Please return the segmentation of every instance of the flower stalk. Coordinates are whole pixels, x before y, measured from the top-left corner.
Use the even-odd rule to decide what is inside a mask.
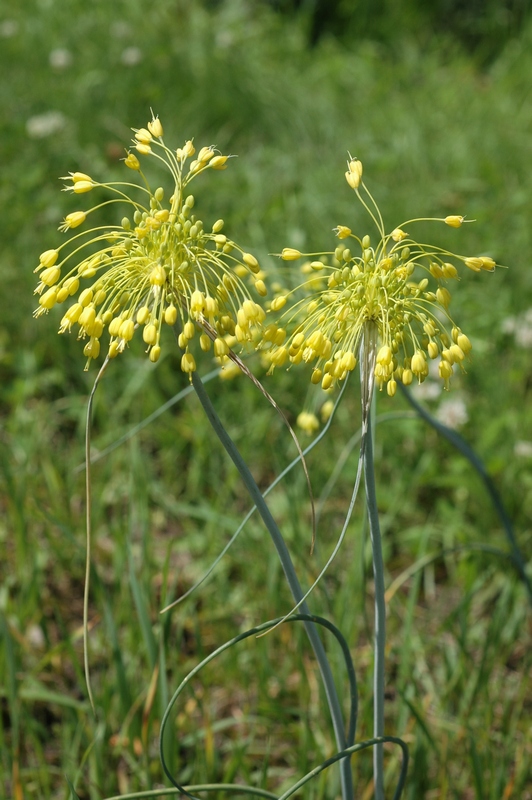
[[[246,463],[222,423],[199,376],[193,372],[192,383],[199,400],[213,429],[238,471],[255,505],[267,528],[277,552],[294,600],[299,603],[303,597],[303,591],[297,577],[291,557],[283,537]],[[305,628],[318,663],[332,720],[337,747],[340,752],[347,747],[342,709],[325,649],[316,627],[312,622],[304,622]],[[349,758],[340,761],[343,800],[353,800],[353,786]],[[302,614],[311,614],[308,606],[305,600],[299,607]]]

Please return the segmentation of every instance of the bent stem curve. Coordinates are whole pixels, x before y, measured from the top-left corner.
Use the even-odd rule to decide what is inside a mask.
[[[191,372],[191,379],[199,400],[215,433],[237,469],[268,530],[277,551],[294,600],[298,603],[304,596],[288,549],[281,533],[246,463],[221,422],[200,378],[195,372]],[[309,640],[316,657],[322,678],[333,725],[337,747],[340,752],[353,743],[346,741],[343,715],[331,668],[322,641],[314,624],[306,621],[305,627]],[[353,787],[349,757],[340,761],[342,792],[343,800],[353,800]],[[305,614],[311,613],[305,601],[300,607],[301,612]]]

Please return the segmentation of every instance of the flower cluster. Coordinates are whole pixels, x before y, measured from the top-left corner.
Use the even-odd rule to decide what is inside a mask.
[[[348,227],[340,225],[334,230],[340,242],[333,253],[304,254],[293,248],[285,248],[280,257],[289,262],[305,256],[312,259],[303,266],[303,272],[313,275],[300,287],[305,293],[303,298],[295,301],[283,313],[278,324],[271,322],[264,330],[262,346],[270,363],[270,371],[286,363],[306,362],[315,365],[310,380],[328,390],[355,369],[365,331],[368,341],[379,341],[375,357],[374,377],[381,390],[385,384],[389,396],[395,395],[398,379],[408,386],[415,377],[421,383],[428,374],[428,360],[439,359],[439,374],[446,388],[456,366],[461,367],[471,348],[470,340],[453,322],[449,313],[451,294],[446,284],[459,278],[458,267],[448,259],[460,262],[475,272],[495,270],[495,262],[489,257],[466,257],[454,255],[440,247],[417,243],[406,230],[412,222],[437,221],[458,229],[465,221],[461,216],[451,216],[438,220],[417,219],[407,221],[387,234],[378,207],[362,180],[362,163],[356,159],[349,159],[346,179],[378,228],[378,240],[373,244],[369,235],[357,236]],[[273,299],[270,310],[279,312],[298,289]],[[351,240],[360,251],[354,255],[346,244]]]
[[[87,211],[69,212],[59,229],[66,233],[83,225],[91,213],[105,206],[117,203],[126,205],[126,214],[119,224],[95,227],[77,233],[61,246],[43,253],[37,268],[39,283],[35,291],[39,296],[38,316],[71,298],[77,298],[66,310],[60,324],[60,334],[77,325],[78,338],[85,340],[84,351],[88,364],[100,354],[100,339],[106,327],[109,335],[108,357],[112,358],[124,350],[139,327],[152,363],[160,358],[162,324],[179,325],[178,343],[183,350],[181,369],[188,374],[197,368],[189,344],[198,331],[201,349],[207,351],[213,346],[214,355],[224,364],[232,344],[252,341],[265,316],[264,310],[252,298],[248,284],[262,297],[267,294],[263,274],[255,257],[238,246],[223,233],[224,220],[215,221],[210,232],[204,230],[202,221],[193,213],[194,197],[186,191],[190,182],[205,170],[224,170],[229,156],[219,154],[212,146],[201,148],[197,154],[192,141],[173,151],[164,144],[162,126],[157,116],[143,128],[135,131],[132,150],[125,159],[125,166],[140,176],[143,185],[127,182],[100,183],[83,173],[70,173],[65,190],[79,196],[100,187],[113,195]],[[151,190],[136,153],[163,163],[172,176],[173,188],[167,203],[163,187]]]

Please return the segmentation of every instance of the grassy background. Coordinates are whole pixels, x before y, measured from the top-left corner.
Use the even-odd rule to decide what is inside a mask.
[[[155,4],[35,0],[17,6],[0,3],[1,184],[0,445],[0,704],[0,798],[67,798],[67,775],[83,800],[165,785],[157,754],[157,732],[169,695],[198,660],[234,634],[288,610],[290,599],[263,527],[254,518],[203,589],[163,618],[157,611],[200,577],[235,529],[249,504],[237,476],[208,429],[197,403],[189,397],[94,467],[94,542],[91,660],[99,722],[89,714],[82,674],[81,632],[84,550],[83,427],[86,401],[95,373],[85,374],[80,345],[71,337],[57,337],[58,314],[32,321],[34,268],[40,252],[57,244],[60,217],[74,209],[56,177],[78,169],[108,181],[120,175],[131,126],[145,125],[151,107],[160,115],[170,144],[192,137],[238,155],[226,172],[198,181],[197,203],[207,224],[223,215],[230,235],[259,256],[271,279],[292,279],[271,255],[287,245],[320,250],[334,247],[333,226],[344,223],[363,234],[370,229],[343,177],[347,149],[363,159],[366,178],[390,228],[415,215],[468,214],[477,224],[438,233],[440,243],[465,254],[488,254],[509,267],[492,275],[465,274],[453,299],[452,314],[474,343],[474,358],[449,395],[427,401],[436,412],[447,399],[461,398],[470,417],[460,430],[482,456],[504,497],[524,552],[530,553],[532,508],[532,370],[524,314],[532,304],[531,227],[532,28],[523,23],[494,45],[485,37],[467,41],[452,25],[435,30],[413,2],[403,28],[374,22],[357,31],[347,7],[314,36],[312,3],[300,12],[233,0],[209,5],[162,0]],[[407,417],[381,423],[377,430],[378,487],[390,591],[387,730],[408,740],[413,757],[406,798],[531,798],[531,627],[526,595],[507,560],[460,547],[481,543],[508,550],[503,534],[476,476],[466,462],[421,422]],[[201,674],[177,709],[167,747],[181,781],[246,780],[279,791],[334,750],[333,740],[315,669],[302,632],[295,625],[238,646]],[[358,391],[353,380],[329,436],[308,460],[318,497],[340,456],[347,462],[324,507],[316,556],[309,556],[309,514],[303,474],[295,474],[272,495],[271,506],[285,533],[303,581],[312,581],[334,543],[354,477],[357,453],[347,451],[358,420]],[[332,617],[352,644],[361,695],[360,738],[371,733],[371,606],[370,554],[360,505],[342,554],[313,597],[313,611]],[[187,385],[169,341],[164,359],[154,370],[138,345],[113,365],[97,394],[94,446],[101,450]],[[251,387],[241,379],[209,384],[221,414],[264,488],[295,453],[279,421]],[[307,375],[277,371],[267,385],[293,421],[304,403],[324,399],[307,393]],[[371,758],[366,752],[353,761],[358,798],[371,798]],[[338,776],[332,771],[307,789],[308,797],[335,797]],[[406,409],[403,399],[378,398],[378,413]],[[390,750],[390,793],[397,771],[396,754]],[[338,685],[347,685],[338,655]]]

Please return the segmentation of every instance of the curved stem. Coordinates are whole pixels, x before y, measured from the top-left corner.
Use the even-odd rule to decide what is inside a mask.
[[[239,473],[268,530],[277,551],[294,600],[298,603],[304,596],[288,549],[280,531],[246,463],[222,424],[199,376],[194,371],[191,376],[194,389],[211,425]],[[319,666],[330,711],[338,750],[343,750],[347,747],[342,711],[331,669],[324,646],[315,625],[306,621],[305,628]],[[343,800],[352,800],[353,796],[352,778],[349,757],[340,761]],[[299,608],[305,614],[311,613],[305,601]]]
[[[468,459],[481,478],[501,523],[512,551],[512,560],[526,589],[529,600],[532,604],[532,583],[526,571],[526,560],[518,544],[513,525],[507,512],[502,499],[492,479],[482,461],[477,455],[473,449],[459,433],[445,425],[434,417],[415,399],[411,393],[402,383],[398,381],[398,386],[410,404],[423,420],[429,423],[436,431],[442,435]]]

